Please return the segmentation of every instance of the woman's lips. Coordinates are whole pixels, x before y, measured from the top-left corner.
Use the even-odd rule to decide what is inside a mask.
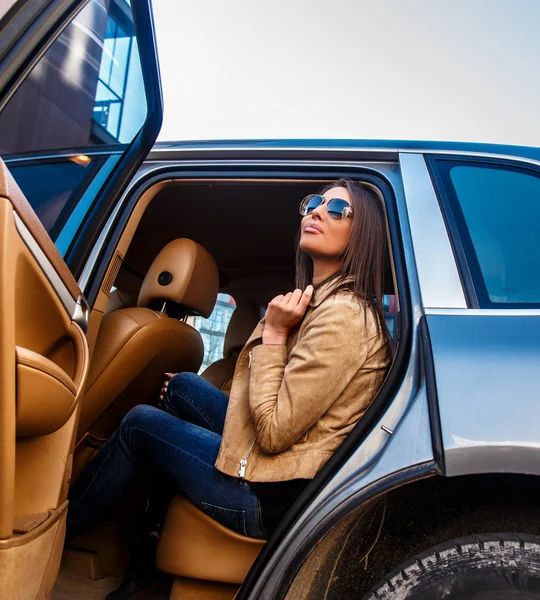
[[[305,226],[303,230],[306,233],[322,233],[322,229],[317,224],[311,223]]]

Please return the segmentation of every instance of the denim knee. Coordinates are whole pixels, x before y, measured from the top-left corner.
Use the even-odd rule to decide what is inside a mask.
[[[136,427],[141,428],[150,419],[157,409],[151,405],[141,404],[132,408],[124,417],[119,428],[124,431],[132,427]]]
[[[200,376],[194,373],[190,372],[183,372],[175,375],[169,382],[167,390],[168,393],[177,393],[180,391],[184,391],[190,388],[191,386],[196,385],[201,378]]]

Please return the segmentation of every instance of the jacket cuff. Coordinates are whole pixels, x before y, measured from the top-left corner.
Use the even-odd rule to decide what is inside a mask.
[[[262,345],[255,346],[251,352],[252,363],[250,368],[255,369],[258,367],[270,368],[275,367],[285,367],[287,363],[287,346],[283,345],[269,345],[260,344]]]

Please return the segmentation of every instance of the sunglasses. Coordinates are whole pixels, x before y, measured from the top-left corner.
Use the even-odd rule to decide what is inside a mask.
[[[300,207],[300,213],[302,216],[306,216],[310,214],[318,207],[324,204],[329,217],[335,220],[343,220],[352,214],[352,208],[348,201],[338,198],[332,198],[326,201],[321,194],[312,194],[305,197],[302,201]]]

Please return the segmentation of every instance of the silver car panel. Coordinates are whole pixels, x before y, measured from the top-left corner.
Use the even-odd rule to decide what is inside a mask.
[[[439,205],[424,157],[420,154],[402,153],[399,157],[410,225],[423,306],[433,308],[447,307],[452,308],[463,308],[467,306],[457,267]]]
[[[394,432],[389,438],[385,448],[367,465],[367,469],[361,469],[350,473],[346,478],[342,469],[336,476],[336,481],[325,489],[302,515],[280,543],[280,547],[275,551],[265,565],[256,582],[247,597],[254,600],[270,600],[274,598],[276,590],[287,586],[288,582],[282,579],[288,567],[304,544],[310,544],[309,538],[316,530],[325,530],[325,522],[332,521],[335,514],[345,503],[359,506],[381,490],[379,483],[391,476],[415,466],[434,465],[429,411],[425,387],[423,385]],[[352,508],[348,507],[345,514]]]
[[[492,314],[473,314],[462,315],[430,314],[427,318],[433,354],[446,476],[493,472],[508,472],[540,475],[540,437],[537,430],[540,419],[540,315]]]

